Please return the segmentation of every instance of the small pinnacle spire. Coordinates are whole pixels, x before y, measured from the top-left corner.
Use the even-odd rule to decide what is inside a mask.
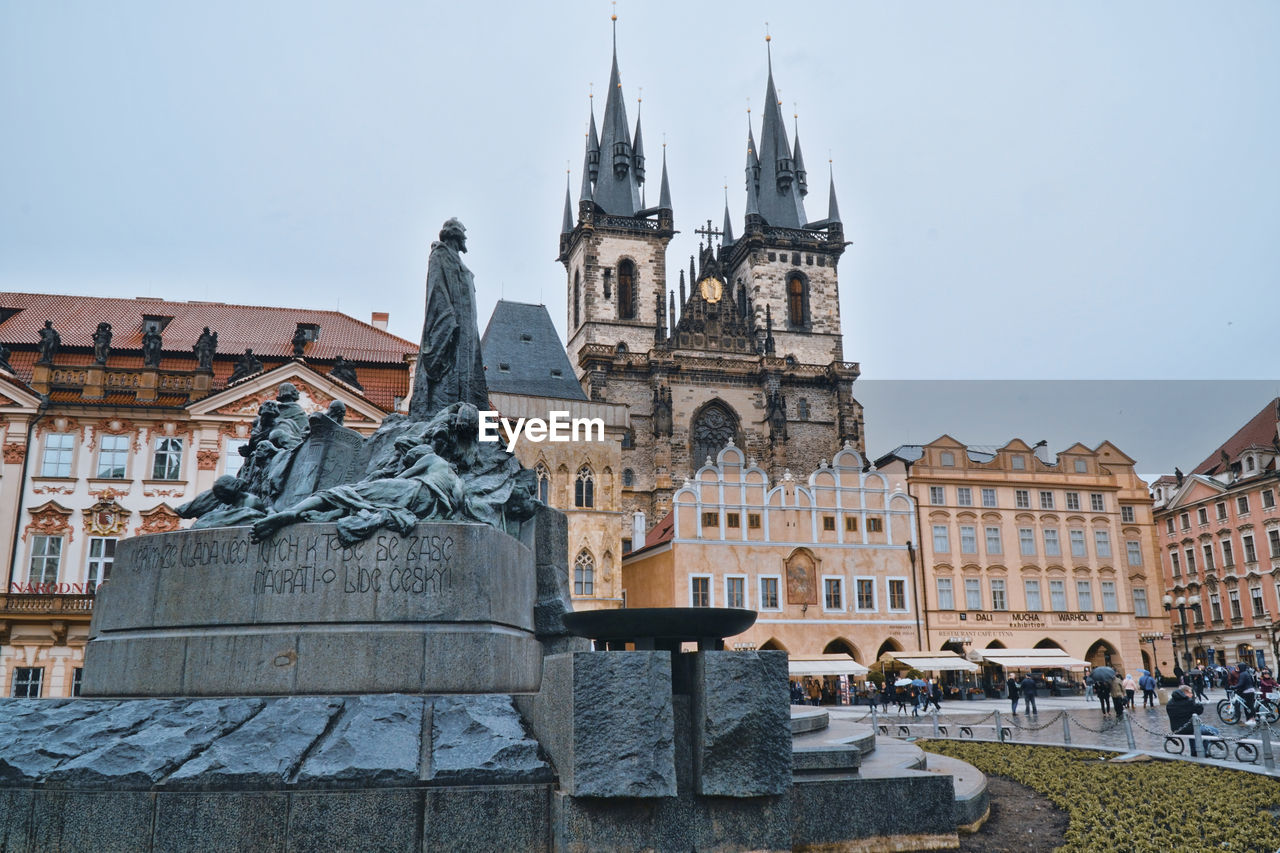
[[[829,160],[830,185],[828,219],[835,222],[841,222],[834,185],[833,167],[831,161]]]
[[[666,144],[664,141],[663,146],[663,155],[662,170],[660,184],[660,191],[659,208],[667,210],[673,210],[672,205],[668,177],[666,159]]]
[[[689,262],[689,281],[691,286],[698,281],[695,264],[695,257],[691,254]]]
[[[674,291],[669,291],[669,313],[668,322],[671,336],[674,335],[676,324],[676,304]]]
[[[572,231],[574,226],[570,192],[570,172],[566,168],[566,190],[562,222],[562,235]]]
[[[727,183],[724,188],[725,200],[722,246],[729,246],[734,242],[727,192]]]
[[[682,309],[686,304],[687,299],[685,274],[683,270],[681,270],[679,278],[679,303]]]

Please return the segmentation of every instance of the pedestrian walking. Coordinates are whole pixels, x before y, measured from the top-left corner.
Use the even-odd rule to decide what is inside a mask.
[[[1119,678],[1114,678],[1110,683],[1110,696],[1117,721],[1123,718],[1125,704],[1126,700],[1125,693],[1122,682]]]
[[[1093,683],[1093,688],[1095,695],[1099,700],[1103,717],[1108,716],[1111,710],[1111,704],[1110,683],[1096,678]]]
[[[1011,714],[1016,716],[1019,699],[1019,691],[1018,682],[1014,676],[1010,675],[1006,683],[1007,690],[1009,699],[1011,703]]]
[[[1202,669],[1198,668],[1192,671],[1191,676],[1191,685],[1197,700],[1207,701],[1205,677]]]
[[[934,707],[936,711],[941,711],[941,707],[940,703],[943,696],[943,690],[941,684],[935,680],[932,684],[929,696],[929,701]]]
[[[1038,715],[1038,711],[1036,706],[1037,686],[1036,682],[1032,675],[1028,674],[1019,685],[1021,695],[1024,705],[1024,715]]]
[[[1137,684],[1131,674],[1126,674],[1122,684],[1125,694],[1125,698],[1126,706],[1130,708],[1134,707],[1134,700],[1137,687]]]
[[[1156,682],[1154,678],[1150,673],[1145,673],[1139,680],[1139,686],[1143,692],[1143,708],[1155,707],[1156,691]]]

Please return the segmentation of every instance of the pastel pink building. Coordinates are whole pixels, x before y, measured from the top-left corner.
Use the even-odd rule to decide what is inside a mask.
[[[1162,477],[1153,484],[1157,541],[1166,589],[1164,605],[1169,610],[1177,661],[1213,664],[1246,662],[1258,666],[1274,666],[1278,656],[1276,635],[1280,627],[1280,431],[1280,398],[1274,399],[1189,474]]]

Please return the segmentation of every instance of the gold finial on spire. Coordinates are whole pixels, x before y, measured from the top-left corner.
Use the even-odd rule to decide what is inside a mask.
[[[642,103],[642,99],[643,87],[638,87],[637,102],[638,104]]]
[[[594,84],[592,81],[589,85],[589,100],[593,100],[594,95],[593,90]]]
[[[771,36],[769,32],[769,24],[767,21],[765,23],[766,31],[765,42],[771,42]]]
[[[613,0],[612,4],[612,9],[611,20],[616,22],[617,18],[616,11],[616,0]]]

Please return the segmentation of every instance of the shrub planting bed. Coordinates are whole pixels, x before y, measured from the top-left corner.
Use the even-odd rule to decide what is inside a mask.
[[[1280,779],[1181,761],[1114,762],[1115,753],[1045,747],[945,740],[917,743],[924,749],[964,760],[988,775],[1005,777],[1040,792],[1070,816],[1060,851],[1133,851],[1137,853],[1200,853],[1204,851],[1276,851],[1280,846]]]

